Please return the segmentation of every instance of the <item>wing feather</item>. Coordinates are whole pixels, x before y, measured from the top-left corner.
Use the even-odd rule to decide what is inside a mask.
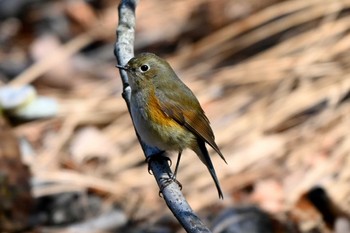
[[[167,93],[156,91],[156,94],[158,98],[160,107],[163,112],[168,116],[191,131],[194,134],[203,140],[207,143],[219,154],[222,159],[226,162],[224,157],[215,142],[215,138],[212,130],[210,126],[210,123],[199,103],[197,99],[189,88],[182,83],[181,82],[181,86],[175,85],[172,86],[172,91]],[[182,94],[187,96],[187,98],[182,98],[182,102],[180,105],[175,99],[179,98]]]

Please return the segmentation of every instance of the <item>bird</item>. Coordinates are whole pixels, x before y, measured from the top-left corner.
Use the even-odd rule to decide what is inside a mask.
[[[131,116],[138,134],[145,143],[161,150],[178,152],[178,156],[173,178],[176,177],[181,157],[183,150],[188,149],[194,151],[207,168],[214,182],[218,192],[219,198],[223,200],[223,194],[212,162],[205,144],[207,144],[212,147],[224,161],[227,164],[225,159],[215,141],[214,133],[210,126],[210,123],[197,98],[193,93],[180,79],[167,61],[152,53],[142,53],[135,56],[128,61],[126,65],[117,65],[116,67],[127,72],[129,84],[131,89],[130,106]]]

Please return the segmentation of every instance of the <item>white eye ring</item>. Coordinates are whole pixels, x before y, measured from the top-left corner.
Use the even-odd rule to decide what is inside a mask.
[[[148,66],[150,65],[145,64],[140,66],[140,71],[143,72],[143,73],[148,71],[150,67]]]

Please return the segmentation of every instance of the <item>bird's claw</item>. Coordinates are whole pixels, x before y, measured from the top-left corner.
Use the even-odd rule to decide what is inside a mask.
[[[161,187],[159,191],[159,196],[162,197],[163,190],[169,185],[173,182],[175,182],[179,187],[181,191],[182,189],[182,184],[177,180],[175,176],[170,176],[172,177],[165,178],[161,178],[162,182]]]
[[[161,186],[159,192],[159,196],[162,197],[163,197],[163,190],[169,185],[173,182],[175,182],[179,187],[181,191],[182,189],[182,184],[176,179],[176,175],[175,174],[171,175],[169,173],[169,177],[164,178],[166,177],[161,178]],[[172,166],[172,162],[170,158],[163,155],[164,152],[162,150],[162,152],[150,155],[151,156],[147,156],[145,161],[148,163],[148,173],[152,175],[153,175],[150,165],[150,163],[152,160],[156,160],[161,159],[165,160],[168,162],[169,166]]]
[[[150,162],[153,160],[161,159],[165,159],[168,163],[170,167],[172,164],[172,162],[170,158],[163,155],[164,152],[163,151],[161,152],[156,154],[152,154],[152,155],[146,157],[145,161],[147,162],[148,166],[148,172],[150,175],[154,175],[153,174],[151,171]]]

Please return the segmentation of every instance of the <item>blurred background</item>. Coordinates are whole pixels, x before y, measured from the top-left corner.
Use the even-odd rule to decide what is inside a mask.
[[[210,151],[225,197],[223,201],[218,199],[216,189],[205,167],[192,151],[185,151],[177,178],[182,183],[184,194],[195,211],[214,232],[249,233],[259,232],[350,233],[350,75],[350,0],[294,0],[290,1],[266,0],[187,0],[171,1],[149,0],[140,1],[136,11],[137,21],[135,52],[153,52],[168,60],[179,76],[196,94],[211,122],[218,144],[227,160],[228,166],[211,149]],[[118,15],[117,8],[119,1],[105,0],[0,0],[0,232],[184,232],[158,195],[159,190],[153,177],[149,174],[124,101],[121,96],[122,87],[113,52]]]

